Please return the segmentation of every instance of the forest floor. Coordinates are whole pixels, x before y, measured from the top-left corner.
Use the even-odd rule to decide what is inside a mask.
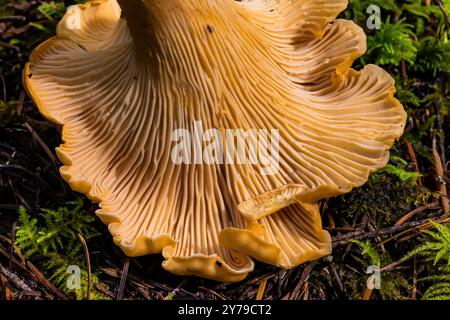
[[[232,284],[175,276],[161,269],[162,256],[158,255],[129,259],[114,245],[107,229],[95,216],[96,205],[71,190],[59,174],[59,162],[54,151],[60,143],[60,128],[43,118],[23,89],[21,78],[22,69],[34,47],[54,34],[56,24],[72,1],[0,1],[0,299],[224,299],[288,299],[297,300],[320,299],[346,300],[351,299],[450,299],[450,233],[448,209],[448,191],[449,173],[446,159],[450,159],[449,141],[450,71],[449,17],[450,1],[376,1],[354,0],[342,17],[354,20],[364,27],[368,34],[369,51],[355,64],[357,69],[367,63],[375,63],[385,68],[396,78],[398,97],[408,111],[409,119],[405,136],[395,144],[388,167],[372,175],[367,184],[347,195],[321,202],[321,209],[324,226],[332,235],[334,249],[332,255],[287,271],[261,264],[243,282]],[[367,9],[371,3],[381,7],[383,24],[380,30],[366,30]],[[376,266],[381,271],[381,288],[368,289],[367,283],[370,267]],[[82,283],[79,289],[71,289],[66,284],[72,280],[71,265],[80,267]]]

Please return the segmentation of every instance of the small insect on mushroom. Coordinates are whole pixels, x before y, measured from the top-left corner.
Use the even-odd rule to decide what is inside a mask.
[[[215,29],[214,28],[213,26],[209,25],[208,24],[207,29],[209,33],[213,33]]]
[[[369,65],[359,72],[350,68],[354,61],[366,51],[366,39],[363,30],[351,21],[335,19],[347,6],[347,0],[164,0],[95,0],[77,7],[77,28],[70,28],[71,14],[64,16],[57,29],[57,36],[45,42],[35,49],[24,71],[24,84],[43,115],[63,126],[63,143],[56,151],[62,162],[61,174],[74,190],[85,194],[100,206],[97,215],[109,228],[115,243],[130,257],[162,252],[165,259],[162,267],[176,274],[197,276],[223,281],[241,281],[254,267],[254,259],[287,269],[332,253],[330,235],[323,230],[318,205],[319,200],[345,193],[365,183],[370,173],[386,165],[392,145],[403,133],[406,115],[402,106],[395,98],[394,80],[381,68]],[[205,140],[194,134],[191,142],[202,147],[227,146],[228,139],[242,138],[243,132],[276,130],[279,134],[279,155],[275,171],[262,175],[264,164],[257,161],[197,162],[172,162],[174,132],[180,130],[193,133],[198,122],[203,123]],[[222,134],[223,139],[211,140],[210,129],[222,133],[231,130],[232,136]],[[244,143],[234,151],[250,151],[250,145]],[[252,135],[247,135],[243,141],[252,141]],[[271,145],[273,139],[269,136],[265,145]]]

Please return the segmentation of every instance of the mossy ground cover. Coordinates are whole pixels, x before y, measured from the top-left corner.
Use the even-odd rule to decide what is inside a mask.
[[[357,69],[371,62],[381,66],[395,76],[398,97],[406,108],[409,118],[405,135],[394,147],[389,165],[371,176],[367,184],[347,195],[321,202],[324,226],[332,234],[335,247],[332,256],[286,271],[260,264],[246,281],[236,284],[224,284],[193,278],[182,278],[166,273],[160,266],[162,259],[159,255],[133,259],[127,259],[113,243],[107,230],[94,215],[96,206],[69,189],[58,173],[59,164],[53,151],[60,143],[60,128],[42,118],[24,91],[21,80],[22,69],[32,49],[39,43],[53,35],[58,20],[73,1],[0,1],[0,299],[217,299],[411,299],[450,299],[450,226],[446,211],[448,178],[447,161],[450,157],[449,149],[450,63],[450,0],[437,1],[353,0],[341,17],[354,20],[365,29],[368,39],[368,53],[354,64]],[[367,280],[377,268],[380,272],[380,287],[367,285]]]

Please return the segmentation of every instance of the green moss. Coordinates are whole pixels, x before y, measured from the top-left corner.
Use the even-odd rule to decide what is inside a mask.
[[[363,217],[367,215],[374,227],[379,228],[386,225],[391,225],[397,221],[402,215],[411,210],[416,206],[426,203],[432,194],[425,189],[418,187],[416,183],[418,176],[417,174],[403,169],[393,163],[379,172],[372,175],[367,184],[362,187],[355,190],[349,194],[331,200],[329,206],[336,220],[337,225],[344,226],[354,225],[355,221],[360,221]]]
[[[401,61],[405,61],[414,64],[417,53],[417,49],[414,44],[415,36],[412,25],[408,24],[405,20],[401,20],[395,23],[391,23],[387,18],[381,29],[378,30],[368,37],[368,48],[367,56],[363,57],[363,61],[367,61],[370,58],[374,59],[376,64],[384,66],[387,65],[399,66]]]
[[[82,235],[87,241],[101,234],[95,228],[93,222],[96,218],[84,209],[84,205],[83,200],[79,199],[68,203],[64,206],[55,210],[43,209],[39,217],[35,218],[31,217],[23,207],[19,209],[19,223],[17,227],[16,238],[16,244],[22,251],[25,258],[40,257],[39,263],[46,272],[49,278],[66,293],[74,295],[78,299],[82,299],[86,297],[88,285],[87,280],[86,259],[79,235]],[[66,284],[71,275],[70,270],[70,266],[74,266],[80,270],[80,286],[77,288],[72,288]],[[91,299],[97,299],[104,298],[102,294],[95,289],[95,284],[99,282],[97,273],[92,273],[92,284],[94,288],[92,292]]]
[[[380,247],[376,247],[371,241],[352,241],[362,249],[361,256],[355,256],[354,258],[359,262],[364,271],[370,266],[378,266],[380,269],[380,289],[374,293],[384,300],[403,300],[410,299],[410,291],[412,286],[400,271],[391,270],[383,271],[383,267],[390,265],[393,261],[388,251],[384,250],[384,252]],[[366,278],[370,276],[370,274],[365,274]]]
[[[436,300],[450,300],[450,224],[440,224],[432,222],[434,229],[430,231],[426,230],[422,232],[425,236],[420,245],[406,255],[403,259],[405,261],[414,257],[420,260],[424,267],[422,268],[429,275],[422,278],[420,282],[431,283],[426,289],[423,299]]]

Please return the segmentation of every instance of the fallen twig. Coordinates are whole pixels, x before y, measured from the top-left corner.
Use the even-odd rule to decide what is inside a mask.
[[[32,291],[32,289],[26,284],[24,280],[20,279],[17,275],[10,271],[6,268],[0,263],[0,273],[4,275],[8,280],[10,282],[18,289],[24,291]]]
[[[87,277],[88,277],[87,282],[88,282],[88,286],[86,295],[86,299],[89,300],[90,300],[91,296],[92,286],[92,282],[91,267],[89,250],[87,246],[87,244],[84,238],[80,233],[78,236],[82,244],[84,251],[86,259]]]
[[[444,172],[443,163],[439,154],[437,150],[437,145],[436,138],[434,138],[433,141],[433,154],[435,165],[435,170],[437,178],[437,181],[439,185],[439,191],[441,196],[441,200],[442,208],[444,212],[445,213],[449,212],[449,204],[447,191],[446,184],[444,177]]]
[[[138,285],[144,286],[148,288],[158,288],[167,292],[170,292],[174,290],[173,288],[149,279],[145,281],[132,274],[129,274],[128,277],[130,281],[131,282]],[[120,279],[122,275],[121,271],[115,268],[101,268],[100,270],[106,274],[112,277]]]
[[[12,227],[11,230],[11,236],[10,253],[9,251],[11,257],[12,256],[14,255],[14,246],[15,242],[16,230],[17,222],[15,222]],[[12,264],[13,264],[11,260],[9,260],[9,269],[12,270]]]
[[[416,257],[414,257],[413,262],[413,284],[411,292],[411,298],[414,300],[416,300],[417,296],[417,268]]]
[[[334,263],[332,263],[327,267],[328,271],[332,276],[331,280],[332,280],[333,283],[337,285],[337,289],[335,290],[340,299],[346,300],[344,289],[344,287],[341,278],[338,273]]]
[[[0,284],[3,288],[5,301],[6,300],[13,300],[13,296],[12,291],[8,284],[8,280],[6,278],[3,274],[0,274]]]
[[[267,285],[268,278],[265,278],[260,281],[260,282],[257,293],[255,300],[259,301],[263,300]]]
[[[32,136],[38,143],[46,153],[52,162],[55,167],[57,167],[58,160],[56,158],[53,154],[49,147],[47,145],[39,135],[33,128],[29,123],[25,122],[24,125],[25,128],[30,132]]]
[[[2,41],[0,41],[0,47],[2,47],[6,49],[11,49],[17,51],[19,51],[19,48],[17,46],[9,44],[9,43]]]
[[[299,281],[294,289],[283,297],[281,300],[296,300],[300,297],[302,290],[304,286],[308,280],[311,273],[317,263],[317,261],[315,261],[310,263],[304,268]]]
[[[45,180],[28,169],[18,165],[0,165],[0,172],[3,172],[10,173],[10,175],[15,176],[19,178],[23,178],[20,174],[16,173],[19,172],[24,173],[34,178],[40,182],[50,191],[52,191],[52,189],[49,185]]]
[[[22,114],[25,98],[26,93],[25,92],[24,90],[21,90],[19,95],[19,99],[18,101],[16,110],[18,115],[21,116]]]
[[[68,300],[66,296],[56,287],[44,276],[42,272],[41,272],[29,261],[28,260],[26,264],[33,274],[34,274],[41,284],[54,293],[59,299],[64,300]]]
[[[7,99],[7,94],[6,81],[3,74],[2,70],[0,68],[0,80],[2,81],[3,95],[3,100],[6,101]]]
[[[378,230],[367,232],[361,231],[349,233],[344,235],[340,235],[333,238],[333,247],[338,247],[346,245],[352,240],[363,240],[396,233],[397,232],[401,232],[409,229],[414,228],[420,227],[430,223],[430,221],[436,221],[440,219],[432,220],[434,219],[423,219],[423,220],[408,222],[401,225],[396,225]]]
[[[407,146],[408,151],[413,165],[416,173],[420,174],[420,170],[415,152],[413,145],[405,138],[404,140]],[[419,176],[418,181],[418,185],[422,187],[423,185],[421,176]]]
[[[397,267],[401,265],[404,261],[403,260],[399,260],[394,262],[393,262],[385,266],[380,269],[381,272],[386,272],[394,270]]]
[[[122,268],[122,273],[118,290],[116,297],[117,300],[122,300],[127,280],[128,274],[129,269],[130,259],[127,257],[124,263],[123,270]]]
[[[450,17],[448,13],[446,11],[443,3],[442,0],[434,0],[434,2],[438,5],[444,16],[449,26],[450,26]]]
[[[115,294],[102,285],[100,284],[96,284],[96,286],[97,290],[101,292],[107,296],[113,299],[117,299],[116,298]]]
[[[358,228],[356,232],[364,232],[369,223],[369,218],[368,214],[364,214],[364,215]],[[347,247],[343,254],[341,259],[344,260],[347,255],[350,251],[353,245],[353,243],[349,242],[347,245]]]
[[[30,272],[26,269],[26,266],[12,256],[7,252],[6,248],[0,245],[0,254],[4,255],[4,256],[16,266],[22,271],[26,272]]]
[[[370,287],[366,287],[366,289],[364,291],[362,298],[362,300],[367,301],[371,300],[372,298],[373,293],[373,289],[369,288]]]
[[[417,208],[401,217],[395,224],[396,226],[400,225],[404,223],[411,218],[417,214],[429,209],[434,209],[439,207],[439,203],[440,202],[436,201],[435,202],[427,204],[418,208]]]
[[[404,236],[405,237],[401,238],[402,236],[410,232],[417,230],[417,229],[422,230],[429,229],[433,227],[433,225],[430,221],[435,222],[440,224],[450,222],[450,218],[446,217],[440,217],[435,219],[435,220],[431,219],[426,223],[408,228],[389,238],[380,242],[377,246],[383,245],[395,239],[399,238],[401,239],[398,240],[399,242],[410,239],[411,237]]]
[[[26,17],[22,16],[2,16],[4,17],[0,17],[0,22],[8,22],[15,21],[24,22],[26,19]]]

